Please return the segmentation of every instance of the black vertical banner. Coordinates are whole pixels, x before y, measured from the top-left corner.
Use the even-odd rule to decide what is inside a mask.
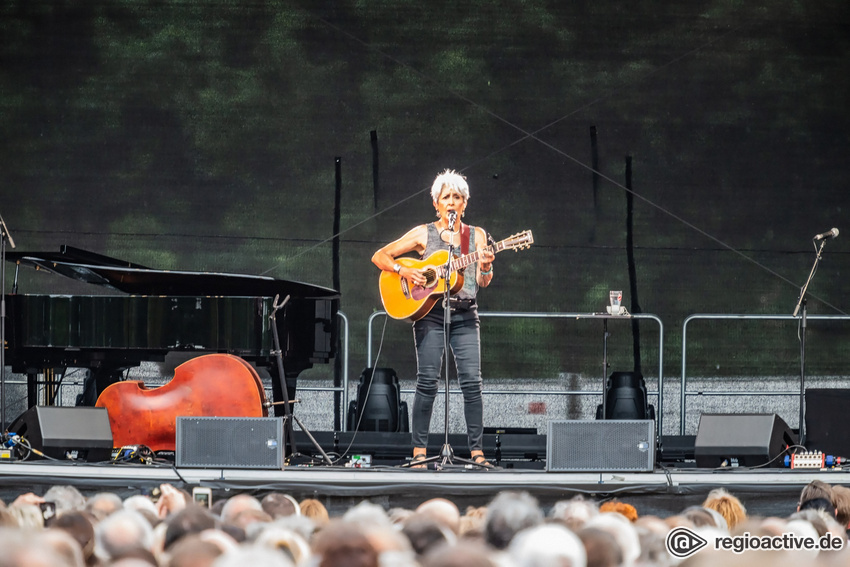
[[[333,224],[332,261],[332,272],[333,288],[339,292],[341,288],[340,273],[340,230],[341,208],[341,157],[337,156],[335,160],[335,186]],[[337,355],[334,361],[334,387],[339,388],[342,383],[341,337],[338,332],[337,343]],[[340,412],[341,392],[337,390],[334,393],[334,431],[341,431],[341,414],[345,408]]]
[[[372,130],[370,133],[371,146],[372,150],[372,166],[373,188],[373,203],[374,211],[378,211],[379,187],[379,162],[378,139],[376,130]]]
[[[597,132],[596,126],[590,126],[591,153],[592,184],[593,200],[593,204],[595,219],[589,241],[595,242],[598,223],[600,218],[599,195],[599,186],[600,182],[599,169],[599,158]]]
[[[634,254],[633,214],[634,216],[632,184],[632,156],[625,156],[625,174],[627,217],[626,247],[629,277],[630,295],[631,302],[629,311],[634,315],[642,312],[639,304],[636,277],[636,270]],[[641,366],[641,357],[639,323],[638,319],[631,319],[633,343],[634,371],[642,375]]]

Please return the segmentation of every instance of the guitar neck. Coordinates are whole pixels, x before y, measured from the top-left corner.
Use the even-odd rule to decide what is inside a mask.
[[[471,264],[477,262],[480,258],[483,251],[490,251],[494,253],[501,252],[504,248],[504,241],[491,246],[489,246],[481,250],[456,258],[450,262],[451,272],[459,271],[464,269]]]

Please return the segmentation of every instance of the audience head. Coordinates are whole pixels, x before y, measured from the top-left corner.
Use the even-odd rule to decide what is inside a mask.
[[[302,515],[312,520],[316,527],[320,528],[327,524],[330,518],[328,511],[324,504],[320,500],[309,498],[301,501],[299,505]]]
[[[304,538],[294,530],[275,525],[263,526],[254,539],[255,544],[262,547],[266,547],[280,551],[290,559],[295,565],[302,565],[309,561],[311,554],[310,546]]]
[[[0,541],[4,542],[3,550],[0,554],[0,567],[82,567],[82,556],[79,557],[79,562],[74,562],[68,559],[68,556],[56,551],[55,546],[44,540],[43,534],[26,529],[16,529],[2,528],[0,532]]]
[[[354,523],[346,521],[332,521],[316,535],[313,544],[313,552],[318,560],[316,564],[320,567],[378,567],[378,554],[366,534]]]
[[[632,505],[616,500],[614,500],[602,503],[599,507],[599,513],[609,512],[618,513],[622,515],[631,522],[635,522],[638,518],[638,514],[636,508]]]
[[[212,563],[212,567],[294,567],[294,563],[283,553],[279,551],[261,546],[251,545],[246,545],[220,556]]]
[[[37,544],[47,546],[54,550],[57,554],[65,559],[69,565],[73,565],[79,567],[85,567],[86,564],[81,547],[77,541],[71,534],[63,530],[50,529],[40,532],[37,536]]]
[[[808,510],[822,511],[834,519],[835,518],[836,510],[832,502],[824,498],[814,498],[802,501],[798,507],[798,512],[802,512]]]
[[[556,524],[542,524],[518,532],[511,542],[508,549],[510,555],[517,567],[585,567],[587,562],[586,551],[580,539],[572,532],[562,525]]]
[[[101,492],[92,496],[86,501],[83,509],[94,517],[98,521],[100,521],[123,507],[123,503],[120,497],[113,493],[105,492]]]
[[[218,557],[220,557],[223,553],[222,549],[214,543],[204,540],[200,534],[190,534],[176,542],[171,548],[168,553],[168,563],[163,567],[210,567]]]
[[[549,517],[553,520],[563,524],[575,533],[582,528],[588,521],[599,513],[599,509],[596,503],[588,500],[579,495],[569,500],[560,501],[555,503],[550,512]]]
[[[140,514],[132,510],[121,509],[97,524],[95,528],[95,552],[102,561],[107,561],[123,555],[127,552],[133,550],[144,550],[150,552],[153,546],[153,529],[148,521]]]
[[[228,524],[234,524],[237,516],[242,512],[246,510],[263,511],[261,502],[256,498],[247,494],[239,494],[228,498],[221,508],[221,521]]]
[[[637,560],[640,555],[640,544],[636,529],[629,521],[620,514],[612,513],[600,513],[585,524],[585,528],[596,528],[608,532],[614,537],[621,552],[624,565],[631,565]]]
[[[455,533],[439,522],[429,517],[420,515],[416,513],[403,524],[402,532],[409,540],[414,552],[418,555],[421,556],[441,545],[453,545],[456,541]]]
[[[287,494],[279,492],[273,492],[266,495],[261,501],[261,508],[274,519],[295,515],[300,515],[301,511],[299,503],[291,496]]]
[[[66,511],[78,510],[83,510],[86,503],[86,499],[74,486],[66,485],[57,485],[49,488],[44,496],[44,502],[54,502],[56,506],[56,513],[60,514]]]
[[[167,527],[165,531],[163,543],[163,549],[167,551],[173,545],[181,539],[190,534],[198,534],[209,529],[214,529],[217,525],[216,519],[212,515],[207,509],[197,505],[191,504],[190,505],[172,515],[167,521]]]
[[[802,489],[798,503],[798,512],[805,502],[812,500],[819,499],[824,499],[832,503],[832,486],[819,480],[813,480]]]
[[[95,536],[93,523],[86,513],[71,511],[60,515],[51,523],[51,529],[56,529],[64,531],[70,535],[79,544],[84,560],[88,563],[92,561],[94,556]]]
[[[21,504],[9,507],[8,510],[15,520],[18,527],[28,529],[39,529],[44,527],[45,523],[41,510],[37,505],[31,504]]]
[[[584,546],[586,554],[587,564],[594,567],[615,567],[620,566],[623,562],[623,556],[622,551],[614,536],[607,531],[599,528],[589,527],[585,527],[578,532],[577,535]]]
[[[456,504],[444,498],[433,498],[422,503],[416,509],[416,514],[432,519],[450,530],[455,534],[459,533],[460,523],[460,512]]]
[[[487,543],[497,549],[506,549],[515,534],[524,529],[541,524],[543,520],[543,515],[535,498],[526,492],[505,491],[496,496],[488,506],[484,530],[484,536]]]
[[[496,567],[501,564],[493,558],[491,549],[482,542],[463,540],[452,546],[439,547],[421,558],[421,567]]]
[[[722,488],[711,490],[702,505],[707,509],[717,511],[723,517],[726,522],[728,529],[731,530],[738,524],[746,520],[747,516],[746,510],[740,500]]]
[[[699,528],[702,527],[718,528],[716,517],[707,509],[701,506],[690,506],[681,512],[681,515],[688,520],[689,520],[692,525]]]

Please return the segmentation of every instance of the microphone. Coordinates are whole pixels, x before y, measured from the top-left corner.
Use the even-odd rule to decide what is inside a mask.
[[[825,239],[838,237],[840,231],[836,228],[832,228],[832,229],[824,233],[816,235],[813,239],[815,241],[823,240]]]
[[[457,217],[457,212],[453,210],[448,212],[448,230],[453,232]],[[832,229],[835,230],[837,234],[837,229]]]

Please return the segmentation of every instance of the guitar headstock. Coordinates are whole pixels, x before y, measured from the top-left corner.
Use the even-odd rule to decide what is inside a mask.
[[[532,232],[531,230],[527,230],[513,235],[503,240],[500,244],[503,244],[505,250],[512,249],[516,251],[529,248],[534,241]]]

